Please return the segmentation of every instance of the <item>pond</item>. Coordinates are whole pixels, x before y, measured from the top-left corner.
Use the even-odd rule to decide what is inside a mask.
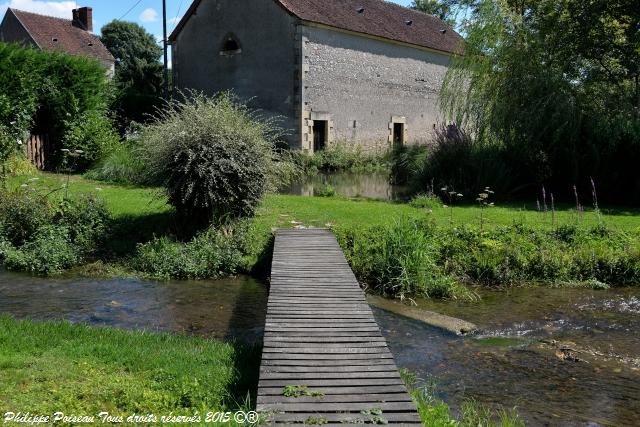
[[[392,185],[388,173],[357,174],[351,173],[338,172],[336,173],[320,173],[315,175],[305,176],[287,188],[283,189],[280,193],[285,194],[303,196],[316,196],[326,192],[329,185],[339,195],[346,197],[360,197],[383,200],[393,201],[406,199],[407,194],[406,189],[400,186]]]
[[[508,408],[516,406],[529,425],[596,426],[637,426],[640,407],[640,289],[623,289],[607,291],[565,290],[536,288],[482,293],[482,303],[417,301],[420,307],[474,322],[481,328],[480,333],[470,337],[453,336],[419,322],[377,309],[374,313],[399,366],[413,370],[423,379],[431,375],[437,379],[439,395],[456,410],[467,398],[491,405],[501,404]],[[40,320],[62,319],[101,326],[192,334],[205,337],[254,343],[262,340],[268,293],[264,284],[247,277],[214,281],[188,282],[157,282],[134,279],[101,280],[64,278],[51,280],[0,272],[0,313]]]
[[[454,337],[415,321],[376,309],[375,314],[399,366],[415,371],[420,378],[435,377],[440,397],[456,409],[466,398],[490,405],[503,405],[507,408],[515,407],[530,426],[556,425],[569,426],[638,426],[640,420],[640,288],[603,291],[548,289],[536,288],[482,293],[483,303],[418,301],[420,307],[473,322],[481,328],[480,333],[470,337]]]

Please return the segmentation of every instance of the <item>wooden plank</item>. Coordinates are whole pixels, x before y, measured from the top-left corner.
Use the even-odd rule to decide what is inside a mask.
[[[386,365],[351,366],[286,366],[278,365],[272,366],[266,365],[261,367],[261,372],[269,373],[267,372],[300,373],[311,373],[316,372],[321,373],[344,372],[386,372],[391,371],[396,372],[394,364],[388,364]]]
[[[330,387],[314,387],[312,391],[317,391],[325,395],[325,397],[334,395],[337,396],[358,394],[375,398],[376,393],[377,394],[385,395],[393,393],[404,393],[407,397],[405,385],[384,385],[382,386],[350,386],[338,387],[334,386]],[[284,387],[272,386],[265,386],[259,383],[258,388],[258,396],[278,396],[283,397]]]
[[[263,410],[291,412],[341,412],[345,410],[346,402],[327,402],[322,399],[316,399],[316,402],[296,402],[278,403],[264,404]],[[377,409],[382,410],[384,415],[385,411],[395,412],[400,411],[410,411],[415,410],[415,404],[411,401],[401,401],[397,402],[350,402],[348,408],[349,412]]]
[[[326,395],[322,396],[322,402],[339,403],[362,402],[376,403],[377,402],[412,402],[405,392],[399,393],[375,394],[363,394],[359,393],[355,394],[331,395]],[[264,395],[258,397],[257,405],[262,405],[278,403],[291,403],[295,402],[304,403],[310,403],[317,402],[319,398],[315,397],[303,396],[295,398],[289,398],[277,395]]]
[[[307,413],[297,413],[274,414],[270,419],[276,422],[304,422],[310,419],[315,419],[319,418],[319,414],[311,412]],[[368,419],[358,411],[354,414],[342,413],[323,413],[321,417],[327,421],[332,422],[361,422]],[[419,422],[419,418],[417,413],[403,412],[399,413],[392,412],[388,413],[383,413],[383,417],[388,421],[402,422],[403,424],[407,422]]]
[[[262,372],[260,378],[264,380],[275,380],[279,379],[288,380],[305,380],[302,382],[306,384],[306,380],[331,379],[374,379],[391,378],[400,379],[398,372],[392,371],[361,371],[359,372],[335,372],[331,373],[327,372],[317,373],[302,373],[298,372],[294,373],[272,372]]]

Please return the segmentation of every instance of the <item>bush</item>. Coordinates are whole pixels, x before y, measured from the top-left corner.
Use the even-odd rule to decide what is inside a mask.
[[[320,171],[329,172],[341,171],[360,172],[366,172],[383,171],[388,170],[389,164],[389,153],[385,151],[366,151],[360,145],[344,141],[340,141],[329,144],[324,150],[316,152],[312,155],[308,155],[300,151],[292,152],[293,160],[296,162],[300,169],[308,173]]]
[[[95,253],[102,246],[108,231],[110,219],[106,208],[102,202],[91,196],[83,196],[73,199],[66,199],[61,201],[51,200],[30,189],[21,188],[15,191],[0,191],[0,257],[8,269],[45,275],[62,271],[77,265]]]
[[[51,225],[47,225],[39,228],[35,236],[20,248],[8,247],[2,255],[4,259],[5,267],[10,270],[23,271],[40,275],[46,275],[59,272],[77,265],[82,259],[82,250],[72,242],[71,234],[68,227]]]
[[[19,140],[23,140],[30,133],[48,133],[51,141],[61,141],[69,130],[69,124],[80,121],[82,115],[94,111],[104,111],[110,95],[110,87],[104,68],[97,60],[55,52],[49,52],[13,44],[0,43],[0,85],[3,89],[0,93],[0,134],[8,133],[10,145]],[[50,168],[59,167],[63,159],[57,147],[53,147],[53,151],[48,158]],[[5,155],[4,150],[0,150],[0,155]],[[1,162],[7,157],[0,157]],[[15,144],[11,151],[15,150]]]
[[[451,298],[468,296],[464,290],[435,263],[438,258],[438,248],[433,242],[432,225],[407,220],[403,220],[391,226],[380,226],[364,229],[336,229],[337,235],[345,254],[358,278],[381,294],[395,296],[401,299],[411,296],[419,296],[439,298]]]
[[[84,176],[89,179],[124,184],[134,184],[143,182],[144,165],[135,146],[129,142],[118,144],[110,151],[98,162],[96,166],[87,172]]]
[[[178,213],[188,216],[195,223],[204,224],[227,217],[238,217],[251,215],[267,191],[275,188],[278,169],[274,160],[275,155],[274,145],[279,132],[272,121],[260,119],[257,114],[238,102],[228,92],[215,98],[208,98],[203,95],[191,93],[191,99],[182,102],[176,101],[169,104],[164,112],[160,113],[155,123],[143,127],[141,134],[142,149],[146,170],[145,178],[147,182],[163,186],[171,204],[176,207]]]
[[[429,147],[417,146],[403,147],[395,150],[392,171],[395,183],[406,184],[414,194],[428,191],[437,188],[447,187],[466,194],[476,194],[481,190],[488,186],[501,194],[507,194],[514,190],[514,180],[517,175],[508,165],[503,147],[491,141],[484,141],[476,140],[466,132],[454,126],[448,126],[437,129],[434,145]]]
[[[0,191],[0,223],[4,238],[14,246],[20,246],[33,237],[40,228],[47,224],[51,223],[53,216],[53,209],[48,200],[44,197],[38,194],[21,189],[13,191]]]
[[[78,150],[82,151],[81,156],[71,166],[77,171],[84,171],[92,164],[117,147],[120,139],[111,122],[106,116],[104,112],[93,110],[80,115],[77,119],[68,125],[68,129],[64,137],[63,147],[70,150]]]
[[[104,202],[92,195],[81,195],[77,198],[64,200],[58,209],[56,220],[57,223],[68,228],[70,237],[74,244],[80,247],[85,255],[92,253],[102,246],[109,230],[110,220],[110,214]]]
[[[244,241],[246,233],[246,228],[244,224],[237,224],[233,227],[210,229],[200,234],[187,244],[171,240],[167,237],[157,238],[148,243],[139,245],[136,257],[132,260],[132,268],[158,278],[169,279],[210,279],[235,274],[241,269],[244,253]]]

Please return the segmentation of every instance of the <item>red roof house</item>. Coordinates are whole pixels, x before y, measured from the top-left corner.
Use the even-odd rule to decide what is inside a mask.
[[[112,75],[114,69],[115,59],[96,35],[92,33],[93,29],[92,8],[83,7],[78,9],[74,9],[70,20],[27,12],[11,8],[8,9],[0,26],[0,41],[11,43],[21,43],[48,51],[58,51],[78,56],[83,56],[96,59],[106,67]]]

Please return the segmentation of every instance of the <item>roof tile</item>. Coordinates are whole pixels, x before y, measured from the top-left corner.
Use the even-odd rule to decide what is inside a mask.
[[[463,39],[459,34],[439,18],[392,3],[381,0],[273,0],[280,5],[291,14],[304,21],[326,25],[332,27],[406,43],[448,53],[460,53],[463,48]],[[170,40],[175,40],[178,34],[203,0],[194,0],[191,6],[174,31],[171,35]]]
[[[15,9],[10,9],[20,21],[40,48],[44,50],[53,51],[62,51],[73,55],[84,56],[98,59],[104,61],[115,62],[114,58],[96,35],[79,28],[72,25],[72,21],[23,11]]]

